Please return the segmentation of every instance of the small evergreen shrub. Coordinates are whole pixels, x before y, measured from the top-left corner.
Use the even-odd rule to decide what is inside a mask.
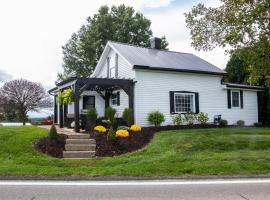
[[[89,122],[90,126],[90,130],[92,131],[96,125],[97,118],[98,114],[97,113],[96,108],[90,108],[87,112],[87,118]]]
[[[184,114],[184,119],[189,125],[193,125],[194,123],[197,118],[195,114],[193,113],[187,112],[189,113]]]
[[[241,120],[238,120],[236,124],[238,125],[236,126],[243,127],[245,125],[245,121]]]
[[[122,114],[123,120],[128,124],[126,125],[131,126],[133,121],[133,112],[131,108],[125,108],[123,112],[123,116]]]
[[[55,126],[56,125],[52,125],[49,131],[49,138],[52,139],[56,139],[57,137],[57,130]]]
[[[182,123],[182,119],[181,114],[174,114],[173,116],[172,114],[172,119],[174,124],[176,125],[180,125]]]
[[[105,110],[105,116],[110,122],[112,126],[114,123],[116,111],[115,109],[109,106],[109,108],[108,106]]]
[[[154,112],[150,112],[148,115],[148,122],[156,127],[161,125],[161,123],[165,121],[165,117],[161,112],[157,111],[152,111]]]
[[[228,125],[228,121],[223,119],[222,118],[219,122],[219,126],[222,127],[226,127]]]
[[[107,136],[107,140],[111,142],[117,141],[115,140],[117,139],[114,131],[112,126],[111,126],[108,132]]]
[[[264,125],[260,122],[256,122],[255,124],[254,122],[254,127],[262,127]]]
[[[208,114],[206,113],[200,112],[197,116],[197,120],[198,120],[200,124],[206,124],[209,119]]]

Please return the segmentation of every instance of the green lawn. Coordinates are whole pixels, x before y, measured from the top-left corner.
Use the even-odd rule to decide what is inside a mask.
[[[235,128],[213,129],[201,129],[169,131],[158,133],[153,140],[147,147],[140,151],[121,156],[109,158],[97,158],[86,160],[63,160],[49,157],[35,151],[32,146],[32,142],[36,139],[47,135],[47,130],[36,127],[0,127],[0,175],[23,175],[68,176],[72,175],[87,176],[172,176],[195,175],[233,175],[270,174],[270,128]]]

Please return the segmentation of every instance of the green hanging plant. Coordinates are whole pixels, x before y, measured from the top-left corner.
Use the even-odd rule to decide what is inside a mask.
[[[67,105],[72,103],[73,101],[74,103],[74,93],[72,89],[68,89],[62,92],[60,90],[57,95],[57,103],[60,105]]]
[[[60,91],[57,93],[57,102],[60,106],[64,105],[64,93]]]
[[[74,93],[72,89],[68,89],[64,91],[64,103],[63,101],[64,105],[71,104],[73,102],[74,102],[75,97],[74,99]]]

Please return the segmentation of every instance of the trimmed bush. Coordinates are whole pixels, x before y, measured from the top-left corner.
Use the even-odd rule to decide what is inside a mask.
[[[114,122],[116,111],[115,109],[109,106],[109,108],[108,106],[105,110],[105,116],[110,122],[112,126],[114,124]]]
[[[128,124],[126,125],[131,126],[133,121],[133,112],[131,108],[125,108],[123,112],[123,116],[122,114],[123,120]]]
[[[111,142],[117,141],[116,140],[116,136],[112,126],[111,126],[109,130],[107,136],[107,140]]]
[[[89,122],[90,126],[90,130],[92,131],[96,125],[97,118],[98,114],[97,113],[96,108],[90,108],[87,112],[87,118]]]
[[[243,127],[245,125],[245,121],[241,120],[238,120],[236,124],[238,125],[236,126]]]
[[[222,127],[226,127],[228,125],[228,121],[223,119],[222,118],[219,122],[219,126]]]
[[[56,139],[57,137],[57,130],[55,126],[56,125],[52,125],[49,131],[49,138],[52,139]]]
[[[260,122],[256,122],[255,124],[254,122],[254,127],[262,127],[264,125]]]
[[[148,122],[156,127],[161,125],[161,123],[165,121],[165,117],[161,112],[157,111],[154,111],[148,114]]]
[[[197,119],[196,115],[193,113],[187,112],[189,113],[184,114],[184,119],[189,125],[193,125],[195,120]]]
[[[173,116],[172,114],[172,119],[174,124],[176,125],[180,125],[182,123],[182,119],[181,114],[174,114]]]
[[[197,116],[197,118],[198,122],[202,124],[206,124],[209,119],[208,114],[206,113],[200,112]]]

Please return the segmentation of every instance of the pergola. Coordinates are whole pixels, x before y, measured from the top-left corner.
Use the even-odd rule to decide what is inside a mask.
[[[96,91],[105,101],[105,107],[109,106],[110,97],[111,97],[113,90],[118,89],[123,89],[129,97],[129,108],[134,109],[134,84],[135,82],[131,79],[106,78],[84,78],[86,77],[79,78],[74,77],[67,80],[57,84],[56,83],[57,87],[49,91],[50,95],[54,91],[62,91],[68,88],[72,88],[74,93],[74,120],[75,124],[74,126],[75,132],[80,132],[80,116],[79,103],[80,97],[85,90]],[[63,110],[63,106],[59,106],[59,118],[60,116],[59,125],[61,129],[64,125],[63,118],[64,114]],[[56,101],[56,94],[55,97],[55,103]],[[133,114],[134,116],[134,111]]]

